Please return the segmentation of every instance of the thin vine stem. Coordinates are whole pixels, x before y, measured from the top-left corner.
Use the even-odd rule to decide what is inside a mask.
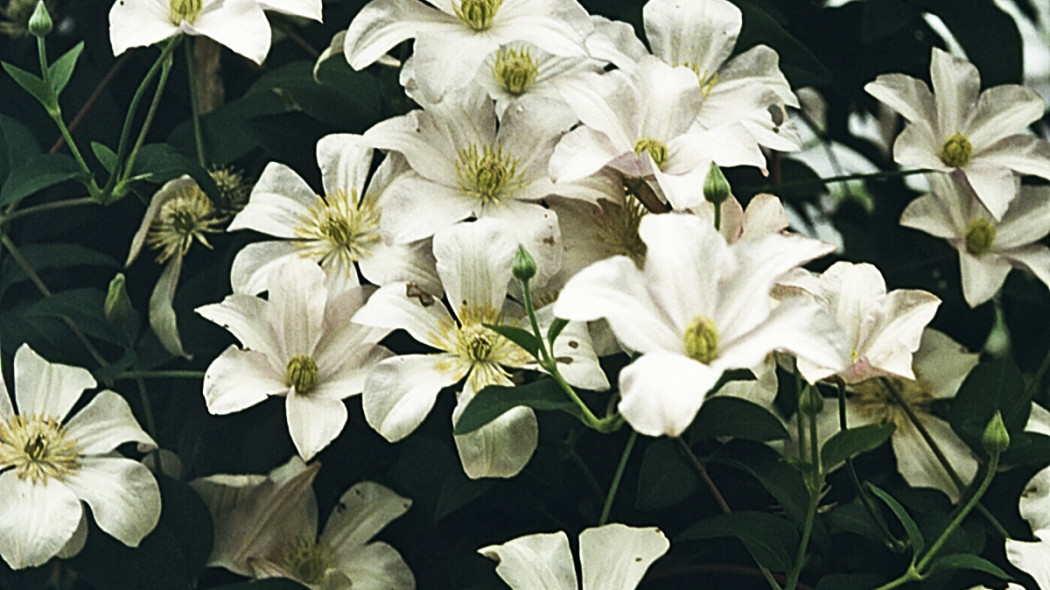
[[[207,169],[207,163],[204,146],[200,114],[195,62],[193,49],[194,45],[193,39],[189,38],[184,44],[187,67],[188,87],[191,109],[193,130],[198,162],[202,168]]]
[[[777,184],[767,184],[756,187],[745,187],[748,192],[757,193],[782,190],[786,188],[800,188],[810,186],[818,186],[832,183],[847,182],[853,180],[860,180],[903,177],[918,174],[933,172],[929,169],[910,169],[897,171],[885,171],[870,173],[856,173],[813,180],[806,180]]]
[[[80,197],[49,202],[12,211],[11,213],[4,215],[0,222],[7,223],[21,217],[72,207],[87,205],[94,205],[99,202],[91,197]]]
[[[637,432],[632,430],[621,456],[611,484],[599,519],[598,526],[602,526],[607,523],[615,497],[617,492],[630,455],[637,439]]]

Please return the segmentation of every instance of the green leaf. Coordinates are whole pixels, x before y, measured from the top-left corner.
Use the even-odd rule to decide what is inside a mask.
[[[90,527],[87,543],[81,553],[66,562],[96,590],[122,590],[130,588],[149,588],[153,590],[184,590],[190,587],[203,570],[211,549],[213,536],[211,519],[207,508],[199,496],[184,483],[164,476],[156,476],[161,490],[163,506],[157,527],[135,548],[128,547],[99,529],[89,516]]]
[[[704,519],[689,527],[673,540],[677,542],[726,537],[733,537],[741,540],[757,563],[775,571],[789,571],[799,541],[797,528],[784,518],[763,512],[747,511],[736,511]]]
[[[6,181],[11,170],[18,168],[30,157],[42,152],[32,132],[17,120],[6,115],[0,114],[0,183]]]
[[[864,11],[861,24],[860,37],[863,42],[868,43],[889,37],[902,30],[912,23],[918,15],[912,3],[901,0],[868,0],[864,5]]]
[[[50,81],[55,96],[58,97],[64,89],[72,75],[77,61],[84,47],[84,42],[83,40],[49,66]]]
[[[817,585],[815,590],[869,590],[877,587],[888,580],[887,576],[876,574],[867,573],[865,574],[834,574],[823,577]]]
[[[532,356],[538,359],[541,342],[535,335],[528,331],[514,326],[492,324],[484,323],[485,327],[503,336],[525,350]]]
[[[13,169],[0,191],[0,205],[6,205],[17,200],[27,197],[39,191],[65,181],[84,178],[85,176],[77,163],[71,156],[64,154],[38,154],[29,158],[19,166]]]
[[[28,92],[47,109],[52,106],[52,101],[51,90],[43,80],[35,75],[6,62],[0,62],[3,68],[15,81],[20,86]]]
[[[106,171],[112,173],[119,163],[117,160],[117,154],[107,146],[98,142],[93,141],[89,144],[96,158]]]
[[[24,317],[31,322],[35,319],[70,317],[86,335],[117,345],[122,345],[126,340],[116,327],[104,317],[105,292],[100,289],[90,288],[79,288],[56,292],[30,305],[24,312]]]
[[[646,449],[642,458],[638,478],[635,506],[640,510],[653,510],[675,505],[692,495],[699,488],[700,480],[693,467],[682,454],[677,444],[669,438],[661,438],[652,442]]]
[[[1001,457],[1001,462],[1007,465],[1030,464],[1043,466],[1050,463],[1050,436],[1032,432],[1021,432],[1011,435],[1011,443],[1009,448]]]
[[[920,3],[919,10],[924,9],[939,16],[965,51],[967,56],[980,72],[982,88],[1008,83],[1021,83],[1023,74],[1023,51],[1020,33],[1014,19],[992,2],[981,0],[927,0]]]
[[[981,439],[985,428],[996,410],[1000,411],[1008,431],[1013,436],[1023,431],[1031,409],[1031,399],[1025,396],[1025,385],[1023,375],[1011,359],[999,359],[978,364],[969,374],[951,403],[948,418],[953,429],[969,446],[980,454],[984,454]]]
[[[981,557],[971,554],[953,554],[937,558],[930,566],[929,574],[930,573],[946,570],[973,570],[983,572],[998,577],[999,579],[1008,580],[1013,579],[1007,573],[991,562]]]
[[[925,548],[925,541],[917,524],[908,513],[906,509],[894,498],[890,494],[879,488],[870,482],[865,482],[872,493],[887,505],[901,523],[904,529],[913,550],[913,556],[917,555]]]
[[[548,329],[547,336],[548,343],[552,346],[560,334],[570,321],[565,319],[556,317],[550,325]]]
[[[766,409],[742,398],[726,396],[717,396],[705,401],[699,411],[692,427],[694,433],[703,438],[712,438],[722,436],[729,436],[759,441],[765,441],[789,438],[789,434],[779,419]]]
[[[829,472],[838,465],[854,455],[872,450],[883,444],[893,433],[896,425],[890,424],[872,424],[840,431],[833,435],[821,448],[821,459],[824,471]]]
[[[737,4],[743,14],[743,26],[735,48],[735,53],[739,54],[755,45],[762,44],[768,45],[777,51],[781,68],[793,88],[811,85],[822,86],[830,83],[831,74],[813,52],[787,31],[777,18],[761,7],[753,0],[738,0]]]
[[[195,159],[180,152],[172,145],[163,143],[146,145],[141,148],[132,175],[148,174],[148,182],[161,184],[185,174],[191,176],[206,193],[213,198],[217,196],[217,190],[214,181]]]
[[[494,420],[508,410],[518,406],[526,406],[539,410],[561,410],[583,421],[584,415],[578,406],[570,400],[553,379],[545,377],[525,385],[516,387],[489,386],[479,391],[464,410],[454,428],[454,434],[466,434],[475,430]]]
[[[800,526],[804,523],[808,509],[809,493],[798,469],[787,463],[779,453],[765,444],[737,439],[719,448],[710,461],[739,469],[752,475],[773,497],[783,509],[787,516]]]
[[[107,255],[78,244],[58,242],[54,243],[32,243],[21,246],[20,251],[29,266],[39,273],[50,270],[81,266],[96,266],[115,269],[120,266],[116,260]],[[5,257],[0,265],[0,295],[13,284],[29,279],[22,268],[10,257]]]

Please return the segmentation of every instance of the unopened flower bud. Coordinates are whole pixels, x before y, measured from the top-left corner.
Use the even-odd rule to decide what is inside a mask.
[[[730,196],[731,188],[728,181],[718,166],[712,162],[705,180],[703,188],[703,193],[706,200],[716,205],[723,203]]]
[[[1002,418],[1001,414],[998,410],[989,422],[982,436],[982,445],[986,451],[992,454],[1000,453],[1006,450],[1010,445],[1010,437]]]
[[[805,386],[801,392],[799,400],[799,411],[804,414],[811,416],[815,416],[821,412],[824,406],[824,400],[815,387],[811,386]]]
[[[113,324],[130,339],[134,338],[138,329],[137,322],[137,314],[126,291],[125,276],[119,272],[110,282],[107,294],[104,303],[104,317]]]
[[[50,33],[53,27],[53,23],[48,11],[43,0],[40,0],[37,4],[35,9],[29,20],[27,28],[31,34],[39,38],[43,38]]]
[[[537,270],[535,261],[523,246],[520,244],[512,264],[512,276],[516,279],[523,282],[529,280],[535,276]]]

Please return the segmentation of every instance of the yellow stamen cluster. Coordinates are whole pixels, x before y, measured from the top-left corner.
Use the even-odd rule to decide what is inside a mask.
[[[185,255],[195,240],[207,248],[211,248],[205,234],[221,231],[215,226],[223,221],[211,201],[196,184],[185,184],[179,189],[178,193],[164,203],[152,221],[146,239],[146,244],[152,249],[161,251],[156,260],[162,263],[175,256],[181,257]]]
[[[63,428],[58,419],[37,415],[24,416],[14,415],[5,421],[0,421],[0,470],[12,466],[18,478],[23,480],[28,479],[35,484],[46,484],[50,478],[61,480],[78,472],[80,465],[80,455],[76,439],[66,437]]]
[[[609,256],[620,255],[629,256],[640,269],[643,265],[647,249],[638,232],[641,218],[649,212],[642,203],[632,195],[626,195],[623,207],[614,205],[606,201],[602,201],[600,213],[596,214],[594,227],[598,235],[599,240],[605,245]]]
[[[335,551],[325,543],[298,537],[288,546],[281,560],[280,564],[286,571],[307,584],[318,584],[322,582],[327,571],[335,565]]]
[[[228,166],[209,170],[209,174],[217,186],[219,193],[219,207],[229,213],[235,213],[241,210],[247,204],[252,186],[245,178],[243,173],[232,167]]]
[[[504,0],[460,0],[458,6],[454,0],[452,6],[455,14],[465,25],[476,31],[483,31],[489,28],[501,5]]]
[[[477,145],[473,143],[463,149],[458,150],[455,164],[460,189],[477,199],[483,205],[495,205],[521,188],[529,184],[519,178],[518,169],[519,160],[512,155],[505,152],[500,144],[488,144],[479,151]]]
[[[431,336],[442,349],[453,354],[457,358],[436,364],[437,369],[450,375],[460,376],[469,373],[468,379],[473,390],[478,391],[488,385],[509,384],[509,375],[502,365],[521,366],[531,359],[527,352],[497,333],[487,328],[483,324],[500,324],[500,312],[487,305],[475,306],[465,305],[460,310],[459,323],[450,318],[440,323],[440,333]]]
[[[303,354],[291,356],[286,367],[286,384],[294,388],[297,394],[305,394],[310,392],[315,386],[319,379],[319,370],[316,361],[311,355]]]
[[[359,201],[356,191],[352,191],[348,197],[346,191],[339,191],[320,197],[317,201],[300,220],[300,225],[293,230],[299,239],[294,242],[303,257],[317,259],[327,271],[337,262],[349,273],[353,271],[353,262],[368,258],[372,247],[381,242],[380,227],[381,211],[372,195],[368,194]]]
[[[527,48],[516,49],[508,47],[503,47],[498,52],[493,67],[493,75],[510,94],[520,95],[531,86],[538,74],[538,65]]]
[[[919,382],[894,378],[881,378],[869,379],[854,385],[854,393],[852,399],[859,411],[877,423],[895,425],[897,434],[906,432],[911,425],[907,409],[920,418],[929,411],[934,396],[922,385],[921,376]],[[890,390],[896,391],[904,405],[900,403]]]
[[[687,327],[683,339],[686,356],[705,364],[709,364],[719,354],[719,335],[713,320],[704,316],[696,316]]]
[[[635,143],[634,150],[637,156],[641,156],[643,152],[648,152],[657,166],[662,170],[668,156],[668,149],[665,143],[653,138],[644,138]]]
[[[182,21],[193,24],[196,19],[199,15],[202,9],[202,0],[169,0],[169,18],[172,23],[176,25],[180,25]]]
[[[966,250],[971,255],[978,256],[987,252],[993,246],[996,236],[996,227],[988,219],[982,218],[977,218],[968,225],[964,238]]]
[[[958,168],[966,165],[972,156],[973,148],[971,143],[967,137],[961,133],[957,132],[947,138],[944,143],[939,157],[946,166]]]

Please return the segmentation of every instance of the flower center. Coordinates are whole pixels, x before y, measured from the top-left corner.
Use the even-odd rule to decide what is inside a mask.
[[[609,256],[623,255],[632,259],[640,269],[643,265],[647,248],[638,233],[641,218],[649,212],[644,206],[634,195],[627,195],[622,208],[604,200],[600,202],[601,212],[596,215],[595,226],[599,238],[607,247]]]
[[[243,173],[230,166],[208,170],[208,172],[218,189],[220,198],[219,207],[225,211],[233,213],[240,211],[247,204],[252,186],[245,178]]]
[[[484,146],[480,152],[474,143],[457,152],[458,157],[455,163],[460,189],[477,199],[482,205],[497,204],[504,198],[529,183],[519,178],[517,167],[519,163],[518,159],[503,151],[499,144],[491,144]]]
[[[495,77],[508,92],[515,95],[520,95],[531,86],[538,73],[538,66],[536,61],[532,58],[528,48],[516,49],[506,47],[499,49],[493,68],[493,73]]]
[[[36,415],[26,417],[14,415],[9,419],[0,423],[0,468],[13,466],[16,474],[22,480],[28,479],[33,483],[46,484],[49,478],[61,480],[66,476],[76,474],[80,468],[78,447],[75,439],[67,439],[60,423],[57,419]]]
[[[327,272],[333,264],[340,264],[347,274],[353,270],[353,262],[370,257],[370,248],[379,243],[382,238],[379,232],[381,212],[371,194],[367,194],[364,199],[359,199],[356,190],[348,194],[344,191],[338,190],[331,194],[319,196],[318,200],[300,219],[300,225],[293,230],[300,239],[293,242],[300,250],[300,255],[306,258],[317,259]]]
[[[947,166],[957,168],[965,166],[972,155],[973,149],[972,145],[968,138],[961,133],[956,132],[945,140],[940,156],[941,161]]]
[[[668,157],[667,148],[666,144],[658,140],[651,138],[642,138],[635,144],[634,149],[636,155],[641,156],[643,152],[648,152],[657,166],[662,169]]]
[[[912,425],[905,406],[917,416],[921,417],[928,412],[933,396],[921,382],[894,378],[876,378],[866,380],[854,385],[854,392],[851,398],[861,412],[876,422],[883,424],[891,423],[895,425],[897,434],[905,432]],[[904,405],[902,405],[890,391],[890,387],[894,388]]]
[[[169,17],[171,22],[176,25],[180,25],[184,21],[191,24],[195,21],[202,9],[202,0],[169,0]]]
[[[991,248],[994,243],[996,235],[996,228],[991,222],[984,218],[979,218],[972,221],[968,226],[964,237],[966,250],[970,254],[976,256],[986,253]]]
[[[305,394],[312,390],[316,384],[319,378],[319,372],[316,360],[310,355],[300,354],[294,356],[289,359],[286,369],[286,384],[294,388],[297,394]]]
[[[300,580],[309,584],[318,584],[322,582],[328,569],[334,566],[335,560],[335,554],[333,549],[325,543],[315,542],[298,536],[289,546],[281,560],[280,565],[291,574]]]
[[[716,72],[708,77],[708,72],[700,70],[698,65],[690,61],[672,64],[675,66],[684,66],[690,68],[697,77],[702,93],[703,98],[707,98],[712,90],[718,82],[718,73]]]
[[[686,356],[705,364],[709,364],[718,354],[719,338],[717,328],[712,320],[704,316],[696,316],[687,327],[683,338]]]
[[[214,233],[220,230],[214,226],[222,221],[212,203],[196,183],[183,186],[176,195],[164,203],[151,223],[146,239],[147,245],[152,249],[161,251],[156,260],[161,264],[174,256],[184,256],[195,240],[210,249],[205,233]]]
[[[458,18],[467,26],[476,31],[482,31],[489,28],[503,1],[504,0],[460,0],[458,7],[453,0],[453,9]]]

